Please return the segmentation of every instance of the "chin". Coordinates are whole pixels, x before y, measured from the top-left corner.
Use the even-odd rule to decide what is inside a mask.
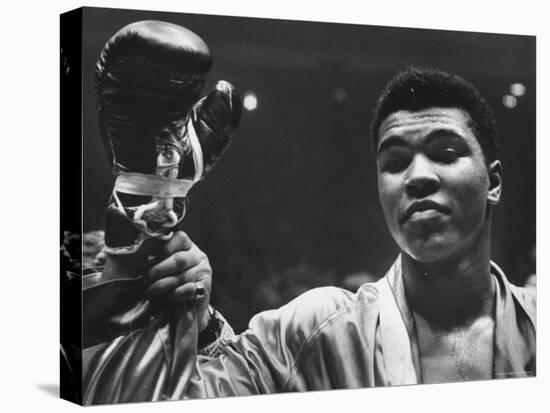
[[[447,237],[433,236],[426,240],[417,240],[399,243],[402,250],[415,260],[424,263],[437,263],[449,259],[455,255],[457,251],[457,243]]]

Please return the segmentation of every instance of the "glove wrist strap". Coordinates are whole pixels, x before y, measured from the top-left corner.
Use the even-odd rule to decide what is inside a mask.
[[[190,180],[177,179],[158,176],[146,174],[121,172],[117,177],[115,182],[114,191],[132,195],[148,196],[160,198],[181,198],[186,197],[194,182]]]

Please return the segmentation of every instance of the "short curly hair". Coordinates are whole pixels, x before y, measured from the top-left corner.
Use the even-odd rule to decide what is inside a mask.
[[[487,165],[494,161],[497,157],[496,124],[493,114],[487,102],[478,90],[470,83],[458,75],[431,68],[411,67],[399,73],[387,83],[379,97],[373,112],[371,127],[371,135],[375,148],[378,143],[380,125],[389,115],[400,110],[416,111],[433,107],[456,108],[464,110],[469,116],[471,120],[470,126],[480,145]]]

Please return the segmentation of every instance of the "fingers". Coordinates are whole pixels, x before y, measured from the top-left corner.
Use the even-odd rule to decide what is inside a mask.
[[[166,258],[179,251],[185,251],[191,249],[194,244],[188,235],[182,231],[176,231],[170,240],[164,242],[160,242],[157,240],[150,240],[155,242],[155,248],[149,252],[146,264],[147,267],[152,267]]]
[[[166,255],[169,255],[177,251],[182,250],[189,250],[194,244],[190,238],[185,232],[181,231],[176,231],[171,239],[164,244],[160,250],[160,252]]]
[[[206,292],[206,288],[202,286],[202,283],[198,282],[189,282],[178,286],[178,282],[174,277],[170,277],[172,278],[160,280],[156,283],[148,288],[147,293],[148,298],[154,301],[165,300],[172,302],[177,302],[202,301],[207,297]]]
[[[148,270],[145,275],[145,280],[148,285],[146,289],[146,295],[148,298],[157,299],[168,294],[177,301],[182,301],[208,296],[211,283],[211,268],[207,257],[197,246],[193,244],[190,249],[176,252],[164,260],[155,265]]]
[[[145,274],[147,281],[152,283],[162,278],[172,275],[184,272],[192,268],[209,268],[208,260],[205,254],[193,245],[188,251],[179,251],[174,253],[167,258],[151,267]]]
[[[193,284],[193,296],[198,295],[207,295],[210,283],[210,268],[205,265],[201,265],[185,271],[160,278],[152,283],[146,288],[145,293],[150,298],[162,295],[167,293],[173,291],[178,295],[185,295],[187,290],[183,289],[177,293],[175,290],[188,284]]]
[[[190,239],[184,232],[177,232],[170,241],[166,242],[152,266],[144,273],[145,296],[153,302],[169,304],[173,303],[192,302],[200,308],[201,314],[206,312],[210,295],[212,271],[207,257]]]
[[[159,296],[178,287],[179,283],[180,283],[178,277],[172,276],[158,280],[146,288],[146,296],[150,298],[154,298]]]
[[[171,299],[178,302],[184,301],[197,300],[205,299],[205,294],[206,290],[201,283],[192,282],[182,285],[174,290]]]

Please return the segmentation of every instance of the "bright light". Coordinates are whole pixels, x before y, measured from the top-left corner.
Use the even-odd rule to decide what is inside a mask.
[[[243,100],[243,105],[246,110],[251,111],[255,110],[257,107],[258,102],[256,94],[250,91],[245,93]]]
[[[346,89],[342,88],[337,88],[332,91],[332,96],[331,96],[334,102],[341,104],[346,103],[348,100],[348,93]]]
[[[517,105],[517,101],[516,97],[506,94],[508,95],[503,96],[503,105],[506,107],[511,109],[516,107]]]
[[[512,95],[517,97],[525,95],[526,91],[526,87],[521,83],[514,83],[510,85],[510,92]]]

